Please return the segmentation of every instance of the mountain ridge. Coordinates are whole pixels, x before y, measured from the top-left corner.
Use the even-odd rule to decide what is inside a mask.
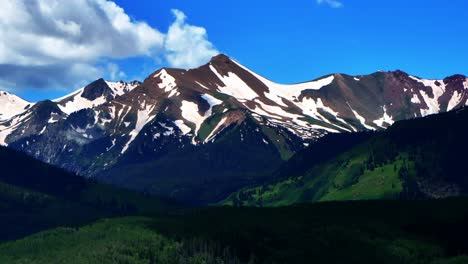
[[[142,82],[108,82],[100,79],[64,97],[47,102],[49,108],[42,111],[41,118],[36,118],[36,107],[30,107],[23,112],[0,122],[0,143],[85,177],[95,177],[107,182],[174,197],[181,196],[192,201],[197,192],[205,193],[226,181],[237,187],[263,179],[278,166],[299,151],[329,133],[353,132],[384,129],[397,121],[453,110],[468,103],[468,79],[462,75],[454,75],[441,80],[422,79],[400,71],[378,72],[368,75],[330,74],[308,82],[286,85],[272,82],[222,54],[212,58],[210,62],[197,68],[188,70],[168,68],[157,69]],[[204,202],[220,199],[232,187],[224,186],[212,196],[208,195]],[[212,153],[220,153],[227,161],[217,162]],[[120,174],[126,169],[132,172],[129,176]],[[176,170],[182,162],[187,170]],[[152,169],[151,173],[141,170],[146,166]],[[199,187],[204,190],[189,191]],[[265,164],[273,164],[266,170]]]

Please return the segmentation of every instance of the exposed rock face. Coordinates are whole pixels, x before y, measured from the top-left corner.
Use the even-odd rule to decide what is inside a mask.
[[[106,99],[112,96],[113,95],[113,91],[111,89],[103,79],[101,78],[84,87],[83,92],[80,96],[89,100],[89,101],[93,101],[100,97],[105,97]]]

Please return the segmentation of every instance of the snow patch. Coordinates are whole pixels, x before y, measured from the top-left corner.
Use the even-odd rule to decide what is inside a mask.
[[[191,128],[185,124],[183,120],[178,120],[174,121],[174,124],[181,130],[183,135],[185,135],[191,131]]]
[[[207,116],[200,115],[198,105],[192,102],[183,100],[185,101],[182,101],[181,112],[182,117],[186,120],[196,125],[195,131],[195,135],[197,133],[201,125],[206,118]]]
[[[370,126],[366,124],[366,119],[363,117],[348,104],[348,105],[355,116],[365,128],[371,130],[375,130],[375,128]]]
[[[47,126],[42,127],[44,128],[39,132],[39,135],[42,135],[46,130]]]
[[[318,125],[313,124],[311,125],[310,126],[310,127],[318,130],[322,130],[327,131],[333,133],[339,133],[341,132],[335,129],[330,128]]]
[[[284,111],[281,107],[277,106],[273,106],[265,104],[258,100],[255,100],[260,106],[262,109],[272,114],[278,118],[284,118],[282,117],[292,118],[296,118],[300,117],[300,116]],[[258,111],[264,113],[266,113],[263,111]]]
[[[159,123],[162,127],[166,129],[166,132],[163,133],[164,136],[168,136],[174,134],[174,128],[172,127],[170,127],[163,123]]]
[[[178,92],[177,89],[172,89],[174,90],[171,90],[168,96],[168,98],[170,98],[174,96],[175,94],[176,96]]]
[[[409,77],[417,81],[427,87],[430,87],[432,90],[432,94],[435,95],[431,98],[426,92],[421,90],[420,93],[423,98],[424,101],[428,107],[428,109],[421,109],[421,114],[422,116],[426,116],[432,114],[439,113],[440,111],[440,106],[438,101],[445,91],[445,85],[443,81],[441,80],[434,80],[420,79],[416,77],[412,76]],[[440,85],[435,84],[438,82]]]
[[[422,102],[418,99],[420,98],[416,95],[418,94],[413,94],[413,97],[411,98],[411,102],[415,104],[419,104]]]
[[[112,139],[111,143],[112,145],[111,146],[106,148],[106,151],[110,151],[111,149],[115,147],[116,143],[116,139]]]
[[[201,87],[207,90],[209,90],[209,88],[208,88],[199,82],[197,81],[194,82],[199,85]]]
[[[387,114],[385,105],[384,107],[383,105],[384,114],[381,118],[373,121],[373,123],[374,123],[380,127],[385,128],[384,123],[386,123],[390,125],[392,125],[394,122],[393,118]]]
[[[449,111],[453,109],[461,102],[462,98],[462,93],[459,94],[458,91],[454,91],[454,92],[449,102],[447,107],[447,111]]]
[[[202,97],[210,106],[206,113],[205,112],[204,116],[207,117],[211,116],[213,107],[222,103],[222,101],[210,95],[206,94],[205,93]]]
[[[172,90],[177,86],[175,80],[175,78],[169,74],[167,72],[164,68],[163,70],[162,70],[153,77],[155,78],[160,77],[161,83],[158,84],[158,87],[166,92],[170,92]]]
[[[315,101],[314,99],[310,98],[306,98],[301,102],[296,103],[296,104],[303,112],[303,114],[307,115],[316,119],[319,119],[329,124],[339,128],[343,130],[351,132],[350,130],[338,125],[334,123],[333,123],[321,114],[319,113],[318,109],[320,109],[334,116],[336,120],[344,124],[347,124],[347,122],[341,118],[339,117],[339,113],[334,111],[334,110],[329,107],[325,106],[321,98],[319,98]]]
[[[202,98],[210,105],[210,109],[212,107],[220,104],[224,102],[208,94],[204,94],[203,96],[202,94]]]
[[[135,127],[129,134],[130,138],[129,140],[123,148],[121,154],[125,153],[127,150],[129,146],[134,140],[143,128],[143,127],[155,116],[150,114],[153,110],[155,106],[153,105],[148,105],[143,108],[144,109],[139,109],[137,115],[137,119]]]
[[[50,124],[58,122],[58,120],[55,120],[54,117],[52,117],[46,122]]]
[[[211,64],[210,66],[211,71],[224,83],[224,86],[218,86],[218,90],[223,93],[230,95],[238,99],[242,99],[251,100],[259,96],[255,91],[254,91],[239,77],[235,73],[229,72],[227,76],[222,76]]]

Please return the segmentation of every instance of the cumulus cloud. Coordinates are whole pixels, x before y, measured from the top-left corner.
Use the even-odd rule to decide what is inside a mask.
[[[182,68],[189,68],[199,64],[201,62],[209,60],[213,56],[219,53],[214,47],[211,42],[208,41],[206,30],[204,28],[190,25],[186,23],[186,17],[184,13],[178,10],[173,9],[172,12],[177,20],[169,27],[164,47],[167,52],[166,56],[168,61],[172,66]]]
[[[339,8],[344,7],[343,3],[337,0],[317,0],[315,1],[319,4],[325,4],[333,8]]]
[[[101,57],[120,58],[145,54],[149,54],[152,49],[160,47],[164,40],[164,35],[143,22],[131,21],[128,15],[119,7],[115,3],[103,0],[69,0],[65,1],[55,0],[40,0],[36,1],[20,0],[3,2],[0,12],[0,24],[2,34],[0,59],[0,63],[13,63],[21,65],[45,65],[64,60],[87,61]]]
[[[185,15],[181,11],[173,10],[176,19],[166,34],[142,21],[137,21],[129,17],[121,7],[109,0],[16,0],[14,1],[2,1],[0,12],[0,31],[2,35],[0,39],[0,85],[9,89],[32,88],[71,88],[104,75],[118,79],[126,76],[112,60],[134,57],[150,57],[156,60],[166,60],[172,67],[195,67],[217,52],[213,45],[208,41],[205,29],[187,24]]]

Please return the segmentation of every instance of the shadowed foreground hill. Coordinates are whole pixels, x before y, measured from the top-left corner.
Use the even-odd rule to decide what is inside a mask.
[[[148,196],[92,182],[78,176],[70,174],[62,170],[29,157],[23,154],[0,146],[0,240],[16,238],[47,228],[60,225],[78,225],[104,217],[124,215],[147,214],[155,214],[165,212],[175,204]]]

